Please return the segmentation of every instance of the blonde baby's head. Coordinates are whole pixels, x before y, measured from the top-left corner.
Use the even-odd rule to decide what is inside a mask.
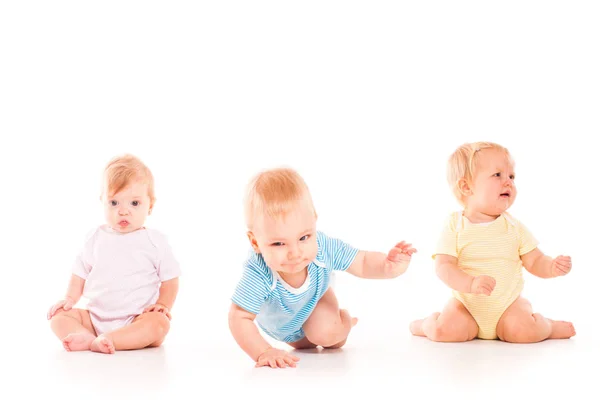
[[[300,272],[315,258],[317,252],[316,233],[316,221],[317,217],[309,190],[305,182],[297,172],[288,168],[278,168],[261,172],[252,179],[248,185],[245,201],[245,217],[248,230],[248,237],[254,250],[262,255],[268,266],[283,274],[292,274]]]
[[[138,158],[130,154],[114,157],[104,168],[101,200],[104,207],[106,220],[110,227],[119,233],[127,233],[135,231],[143,227],[147,216],[151,213],[155,201],[154,188],[154,178],[148,167]]]
[[[457,148],[448,160],[447,179],[454,195],[466,211],[496,217],[506,210],[513,204],[517,194],[517,189],[515,183],[514,162],[508,150],[499,144],[488,142],[464,143]]]

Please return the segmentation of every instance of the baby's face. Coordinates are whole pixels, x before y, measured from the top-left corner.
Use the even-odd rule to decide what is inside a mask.
[[[315,259],[317,252],[316,227],[316,216],[313,208],[305,202],[299,202],[298,206],[284,216],[274,218],[266,216],[260,216],[256,218],[254,230],[249,235],[250,239],[255,251],[261,253],[266,263],[270,268],[286,275],[292,275],[300,272],[305,268]]]
[[[481,152],[477,165],[476,173],[471,186],[472,194],[466,198],[467,208],[489,215],[499,215],[506,210],[514,203],[517,193],[517,189],[514,180],[515,176],[513,163],[507,155],[502,151],[494,149],[483,149]]]
[[[105,189],[102,198],[106,220],[110,227],[116,231],[122,233],[127,233],[135,231],[143,227],[145,221],[151,210],[147,184],[134,182],[117,193],[112,196],[107,196]]]

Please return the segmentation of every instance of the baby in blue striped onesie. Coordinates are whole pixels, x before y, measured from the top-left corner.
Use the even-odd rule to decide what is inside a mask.
[[[265,334],[296,349],[317,347],[336,348],[343,346],[351,329],[358,322],[346,310],[340,309],[335,295],[329,285],[332,271],[346,271],[361,278],[394,278],[405,272],[415,250],[410,244],[399,242],[388,254],[359,250],[338,239],[329,237],[316,229],[317,216],[308,187],[298,173],[290,169],[274,169],[261,172],[250,182],[245,202],[245,214],[252,251],[245,263],[244,271],[232,297],[232,304],[229,314],[229,325],[233,336],[242,349],[256,362],[256,367],[269,366],[275,368],[295,367],[299,358],[283,350],[272,347],[260,334],[255,321]]]

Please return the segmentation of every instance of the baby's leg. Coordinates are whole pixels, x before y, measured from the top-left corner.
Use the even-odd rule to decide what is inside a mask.
[[[441,313],[437,312],[424,319],[413,321],[410,326],[411,334],[418,336],[424,336],[433,341],[442,342],[459,342],[470,341],[476,337],[479,329],[477,323],[469,312],[459,300],[452,298],[447,304]]]
[[[313,343],[309,341],[306,337],[305,337],[300,340],[296,342],[290,343],[288,344],[291,346],[296,349],[310,349],[315,348],[318,346]]]
[[[76,351],[89,350],[92,342],[96,337],[88,310],[74,308],[68,311],[60,310],[51,318],[51,328],[55,334],[62,342],[66,351]]]
[[[339,309],[338,301],[333,291],[330,287],[320,300],[306,322],[303,325],[307,343],[326,348],[338,348],[344,345],[351,328],[357,323],[357,318],[351,318],[348,311]]]
[[[571,322],[555,321],[548,319],[537,313],[533,314],[531,303],[522,297],[519,297],[503,314],[497,325],[497,334],[500,339],[507,342],[520,343],[533,343],[542,341],[546,339],[562,339],[569,338],[575,335],[575,330]]]
[[[91,350],[97,352],[111,354],[118,350],[130,350],[139,349],[147,347],[157,347],[161,345],[170,327],[170,321],[164,314],[157,312],[149,312],[137,316],[132,323],[126,326],[108,333],[98,336],[91,345]]]

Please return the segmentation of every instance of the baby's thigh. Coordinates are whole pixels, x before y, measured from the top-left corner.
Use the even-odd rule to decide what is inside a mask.
[[[477,335],[479,330],[479,326],[472,315],[460,301],[454,298],[451,298],[443,309],[436,322],[438,334],[440,334],[449,340],[453,341],[459,338],[469,340],[474,339]]]
[[[76,308],[66,311],[63,309],[58,310],[55,316],[61,315],[65,317],[69,317],[74,319],[82,325],[88,330],[93,333],[96,333],[92,323],[90,314],[88,310]]]
[[[340,318],[339,304],[332,288],[329,288],[316,305],[315,308],[303,326],[304,330],[309,330],[315,326],[315,325],[320,326],[324,323],[332,323]]]

